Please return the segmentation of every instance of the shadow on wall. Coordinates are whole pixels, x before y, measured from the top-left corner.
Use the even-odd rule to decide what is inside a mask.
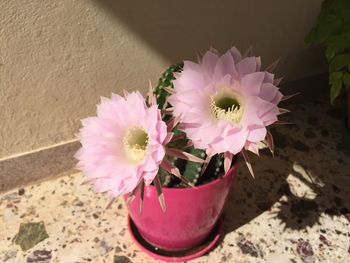
[[[310,29],[319,11],[321,0],[303,1],[269,1],[269,5],[264,1],[225,0],[221,1],[164,1],[160,0],[150,1],[127,1],[101,0],[96,2],[101,5],[138,36],[171,63],[175,63],[183,59],[194,59],[196,51],[205,51],[211,46],[223,51],[234,45],[243,51],[252,45],[256,55],[262,55],[264,64],[268,65],[278,58],[282,58],[280,72],[288,72],[287,79],[295,79],[325,71],[326,67],[322,60],[324,58],[318,50],[309,50],[305,48],[303,38]]]

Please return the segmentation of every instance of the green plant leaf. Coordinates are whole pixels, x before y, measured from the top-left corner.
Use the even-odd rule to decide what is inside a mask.
[[[329,63],[329,82],[331,86],[330,95],[331,104],[333,104],[335,99],[339,96],[343,89],[350,87],[350,8],[350,0],[323,0],[322,3],[320,13],[317,18],[313,27],[305,38],[305,42],[309,45],[320,44],[324,44],[326,48],[325,54]]]
[[[334,72],[330,74],[330,78],[329,78],[331,86],[330,95],[331,104],[333,105],[334,104],[334,100],[338,97],[342,89],[343,73],[341,72]]]
[[[347,72],[345,72],[343,76],[343,80],[344,84],[346,87],[347,88],[349,88],[350,86],[350,74]]]
[[[323,0],[320,13],[315,22],[314,26],[306,37],[305,42],[309,45],[318,44],[322,43],[328,46],[329,42],[328,43],[329,39],[335,36],[349,32],[348,28],[350,24],[350,0]]]
[[[347,54],[341,54],[334,57],[330,62],[329,66],[329,70],[331,73],[334,72],[338,71],[345,67],[347,67],[350,62],[350,53],[345,53]]]
[[[318,41],[319,43],[323,43],[329,39],[332,36],[339,33],[340,30],[342,26],[342,22],[338,20],[331,20],[330,22],[322,27],[319,27],[318,30]]]
[[[329,83],[332,84],[332,83],[342,79],[343,75],[343,73],[341,72],[334,72],[330,74],[329,79]]]
[[[345,52],[346,50],[350,45],[350,34],[342,34],[340,35],[334,36],[329,39],[326,44],[327,46],[325,53],[328,61],[330,61],[333,57],[337,55]]]

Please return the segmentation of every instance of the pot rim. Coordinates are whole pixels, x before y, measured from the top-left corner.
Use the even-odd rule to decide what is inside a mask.
[[[220,217],[217,222],[218,228],[217,232],[206,246],[204,246],[200,249],[193,252],[189,254],[181,256],[169,256],[156,253],[150,250],[142,244],[135,233],[132,229],[132,223],[138,232],[139,231],[137,227],[131,218],[129,213],[128,218],[128,223],[127,225],[129,233],[132,239],[136,244],[143,252],[156,259],[167,262],[184,262],[192,260],[198,258],[212,250],[219,242],[223,235],[223,216]],[[213,230],[216,227],[214,226]],[[142,238],[141,234],[140,235]]]
[[[218,178],[208,183],[201,185],[193,187],[183,188],[176,188],[166,187],[162,187],[162,191],[170,192],[173,191],[188,191],[204,189],[210,187],[215,184],[219,181],[233,174],[237,174],[236,173],[238,167],[238,163],[236,160],[234,164],[230,169],[230,170],[221,177]],[[145,187],[151,188],[154,190],[155,190],[155,186],[153,185],[149,185]]]

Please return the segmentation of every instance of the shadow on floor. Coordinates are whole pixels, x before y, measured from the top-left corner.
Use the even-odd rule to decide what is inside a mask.
[[[348,190],[350,186],[350,150],[343,145],[342,130],[343,121],[330,107],[327,99],[321,96],[308,101],[301,98],[300,103],[291,105],[293,112],[283,118],[290,121],[295,125],[276,126],[271,129],[275,139],[276,155],[274,159],[266,149],[262,151],[260,157],[251,157],[254,164],[256,179],[251,178],[243,161],[241,161],[238,175],[225,210],[225,222],[224,227],[227,234],[233,231],[239,231],[240,227],[248,223],[267,211],[269,218],[277,218],[284,228],[294,230],[302,230],[320,223],[321,216],[347,217],[350,222],[350,194]]]

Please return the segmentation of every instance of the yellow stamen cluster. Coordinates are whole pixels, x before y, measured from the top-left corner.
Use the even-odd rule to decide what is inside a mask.
[[[219,120],[220,119],[224,119],[234,124],[236,124],[240,122],[242,118],[243,114],[243,106],[239,101],[237,97],[235,94],[229,93],[223,93],[218,95],[210,97],[210,109],[211,113],[215,119]]]
[[[123,139],[123,144],[125,153],[128,160],[134,163],[143,160],[145,157],[147,152],[146,149],[148,145],[149,141],[149,138],[147,132],[142,127],[138,126],[134,126],[130,128],[129,128],[126,133]]]

